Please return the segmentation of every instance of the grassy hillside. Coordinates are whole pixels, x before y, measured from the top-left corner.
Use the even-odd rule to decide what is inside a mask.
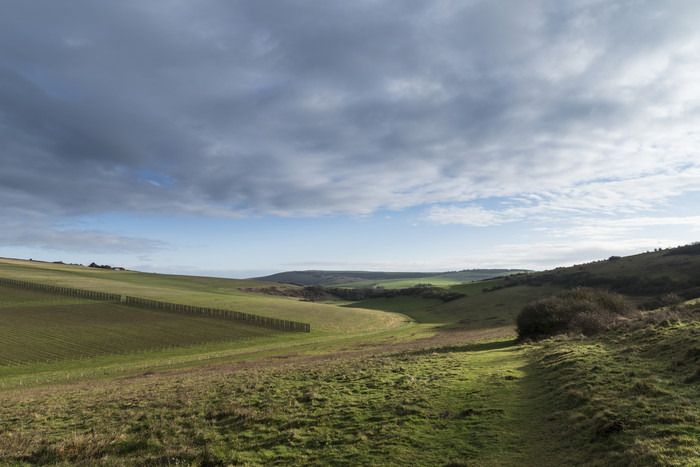
[[[353,303],[345,306],[367,308],[402,313],[421,323],[428,323],[448,328],[460,328],[475,329],[505,326],[513,326],[516,317],[523,305],[533,300],[556,293],[561,287],[550,284],[545,284],[537,287],[525,285],[505,287],[503,278],[451,287],[450,291],[467,294],[461,298],[445,302],[439,299],[423,298],[419,296],[403,296],[374,298]]]
[[[70,388],[59,388],[49,392],[8,394],[0,400],[0,459],[6,462],[28,462],[33,464],[102,462],[111,465],[151,464],[218,465],[240,464],[251,465],[378,465],[441,465],[469,460],[489,464],[517,444],[519,434],[514,429],[518,404],[511,395],[518,394],[523,357],[512,358],[509,342],[474,346],[428,355],[410,352],[391,355],[365,355],[349,359],[297,360],[286,366],[243,368],[208,368],[190,373],[145,375],[141,377]],[[66,412],[75,414],[65,420]]]
[[[556,338],[528,348],[527,352],[532,362],[524,368],[526,389],[532,396],[532,406],[546,410],[547,417],[539,417],[543,424],[528,437],[535,443],[543,437],[552,441],[548,448],[538,453],[541,465],[700,465],[700,310],[696,309],[683,317],[654,319],[644,325],[618,329],[610,333],[587,339]]]
[[[434,275],[436,273],[410,272],[383,272],[361,271],[337,271],[310,270],[306,271],[290,271],[257,278],[256,280],[268,282],[297,284],[306,286],[315,285],[332,285],[363,281],[406,279],[418,279]]]
[[[521,284],[536,286],[547,284],[562,288],[585,286],[608,289],[632,297],[636,302],[652,309],[661,304],[657,299],[672,292],[688,299],[700,296],[700,245],[689,245],[682,247],[652,252],[625,257],[612,257],[605,260],[532,274],[510,276],[506,278],[505,286]]]
[[[563,338],[523,346],[506,339],[476,344],[464,333],[454,343],[454,333],[443,333],[432,339],[375,347],[369,352],[337,353],[338,347],[328,347],[325,354],[296,358],[288,353],[250,364],[221,363],[193,369],[141,374],[135,377],[102,380],[31,391],[13,390],[0,398],[0,460],[9,463],[53,464],[106,463],[110,465],[157,464],[212,465],[328,464],[405,465],[696,465],[700,458],[698,438],[700,371],[697,360],[700,323],[689,318],[687,323],[651,324],[630,331],[622,330],[595,339]]]
[[[270,291],[270,284],[257,281],[144,273],[129,271],[108,270],[69,265],[7,259],[0,258],[0,277],[4,277],[32,282],[140,297],[181,304],[232,310],[275,318],[310,323],[315,333],[346,333],[376,331],[402,325],[404,320],[400,317],[370,310],[341,308],[333,304],[315,303],[294,299],[303,294],[303,287],[285,284],[276,284],[272,296],[264,291]]]
[[[278,333],[274,330],[246,323],[130,307],[114,303],[107,303],[15,287],[0,286],[0,327],[3,331],[0,337],[0,365],[82,358],[97,355],[120,354],[167,347],[182,347],[197,344],[267,337]]]
[[[358,271],[291,271],[258,278],[263,281],[298,284],[307,286],[316,285],[343,287],[383,287],[389,289],[414,287],[418,284],[429,284],[442,287],[468,282],[475,281],[506,275],[528,272],[524,270],[502,269],[476,269],[454,272],[437,273],[433,272],[380,272]]]
[[[76,271],[73,282],[60,273],[26,263],[14,272],[33,277],[31,268],[45,279],[119,289],[140,286],[144,296],[170,300],[239,300],[251,306],[269,300],[299,319],[323,309],[329,312],[316,318],[327,330],[289,339],[276,335],[251,339],[246,344],[221,342],[141,353],[141,357],[102,357],[78,362],[30,364],[0,369],[0,464],[49,465],[269,465],[274,464],[331,465],[700,465],[700,306],[692,300],[645,312],[596,337],[561,336],[534,343],[517,343],[513,328],[514,318],[527,301],[556,293],[583,280],[615,286],[644,283],[666,276],[661,287],[631,297],[638,303],[651,304],[672,292],[691,295],[699,256],[682,249],[609,260],[547,272],[452,286],[450,290],[467,295],[453,301],[410,295],[376,298],[357,303],[315,304],[288,297],[263,295],[261,283],[192,278],[154,275],[93,275],[93,271]],[[385,324],[362,332],[350,318],[361,312],[391,320],[401,315],[385,314],[383,310],[411,316],[415,325],[395,327]],[[36,311],[51,298],[31,294],[23,299]]]

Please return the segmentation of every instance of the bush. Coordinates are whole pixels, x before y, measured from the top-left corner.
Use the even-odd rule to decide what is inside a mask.
[[[589,335],[595,334],[608,328],[621,317],[627,317],[633,314],[634,310],[624,297],[616,293],[588,288],[575,288],[561,293],[555,296],[540,299],[530,303],[524,307],[516,318],[517,330],[519,339],[540,339],[560,334],[571,333]]]

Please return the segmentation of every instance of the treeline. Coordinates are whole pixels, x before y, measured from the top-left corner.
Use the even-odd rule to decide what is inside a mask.
[[[694,275],[674,278],[668,275],[654,277],[630,275],[626,276],[610,277],[595,275],[587,271],[578,271],[576,272],[552,272],[533,275],[511,276],[506,277],[502,287],[507,287],[519,285],[540,286],[547,284],[559,285],[568,288],[581,287],[602,288],[625,295],[640,296],[658,296],[673,292],[687,299],[691,299],[700,296],[700,275]]]
[[[311,328],[310,324],[261,316],[237,311],[178,304],[116,294],[78,289],[52,285],[36,283],[0,277],[0,285],[7,285],[52,293],[72,296],[87,299],[120,303],[132,306],[137,306],[169,312],[246,322],[269,328],[292,332],[310,332]]]
[[[700,242],[696,242],[691,244],[672,249],[665,253],[664,252],[664,256],[671,256],[686,255],[691,256],[700,255]]]
[[[423,286],[400,289],[384,289],[364,287],[360,288],[350,288],[328,287],[317,285],[304,288],[311,294],[321,296],[324,294],[329,294],[344,300],[355,301],[360,301],[375,298],[389,298],[401,296],[408,296],[432,299],[438,299],[444,302],[452,301],[465,296],[464,294],[452,292],[442,288]]]

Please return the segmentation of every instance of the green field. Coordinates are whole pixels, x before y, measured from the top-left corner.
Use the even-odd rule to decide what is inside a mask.
[[[418,284],[424,284],[429,283],[434,286],[442,287],[470,282],[479,281],[491,278],[529,272],[525,270],[507,269],[474,269],[469,270],[446,272],[391,272],[369,271],[290,271],[257,278],[262,281],[287,284],[299,284],[305,286],[320,285],[330,287],[383,287],[389,289],[414,287]]]
[[[446,287],[470,284],[479,284],[483,281],[488,281],[486,278],[519,274],[527,271],[521,270],[506,270],[497,272],[486,270],[479,271],[464,271],[448,273],[442,273],[430,276],[414,278],[385,279],[358,281],[336,284],[335,287],[381,287],[387,289],[401,289],[414,287],[422,285],[425,286]]]
[[[346,306],[368,308],[405,314],[418,322],[446,327],[477,329],[501,326],[512,326],[516,316],[524,304],[532,300],[555,293],[560,288],[548,285],[538,287],[518,286],[506,288],[492,292],[475,292],[471,295],[452,301],[446,302],[436,299],[428,299],[417,297],[409,297],[375,298],[354,303]],[[480,284],[477,288],[482,289]]]
[[[291,300],[286,296],[261,293],[255,291],[270,288],[270,284],[256,281],[142,273],[131,271],[115,271],[60,264],[0,259],[0,277],[52,285],[126,295],[180,304],[225,309],[280,319],[310,323],[315,333],[328,334],[374,331],[403,325],[404,318],[369,310],[340,308],[334,304],[316,303],[299,300]],[[275,284],[275,289],[279,292],[296,293],[304,288],[286,284]]]
[[[327,297],[325,303],[304,302],[302,287],[258,282],[99,270],[47,263],[0,260],[0,277],[150,298],[170,302],[224,308],[313,323],[311,333],[285,333],[226,320],[163,312],[12,287],[0,287],[0,355],[13,364],[0,364],[0,465],[291,465],[700,465],[700,307],[693,300],[641,314],[598,336],[560,336],[533,343],[516,342],[513,322],[520,309],[530,300],[550,296],[569,286],[558,278],[582,271],[580,266],[525,280],[498,279],[449,287],[467,296],[451,301],[407,295],[351,303]],[[684,294],[692,290],[692,273],[700,255],[671,257],[655,253],[615,262],[644,281],[644,270],[663,276],[672,273]],[[587,276],[587,280],[618,280],[619,271]],[[649,303],[664,298],[652,295],[631,296],[636,303]],[[583,272],[613,266],[602,262],[584,266]]]
[[[3,331],[0,337],[0,365],[81,358],[100,355],[121,354],[146,350],[189,346],[199,344],[266,337],[278,332],[273,330],[245,323],[136,308],[118,304],[87,300],[5,286],[0,286],[0,327]]]

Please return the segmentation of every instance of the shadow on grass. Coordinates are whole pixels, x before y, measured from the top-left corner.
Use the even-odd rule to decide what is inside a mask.
[[[409,355],[422,355],[436,353],[472,352],[476,352],[492,350],[510,349],[511,352],[517,350],[518,342],[516,338],[507,340],[503,340],[475,343],[456,345],[448,345],[440,347],[430,347],[409,352],[406,353]]]

